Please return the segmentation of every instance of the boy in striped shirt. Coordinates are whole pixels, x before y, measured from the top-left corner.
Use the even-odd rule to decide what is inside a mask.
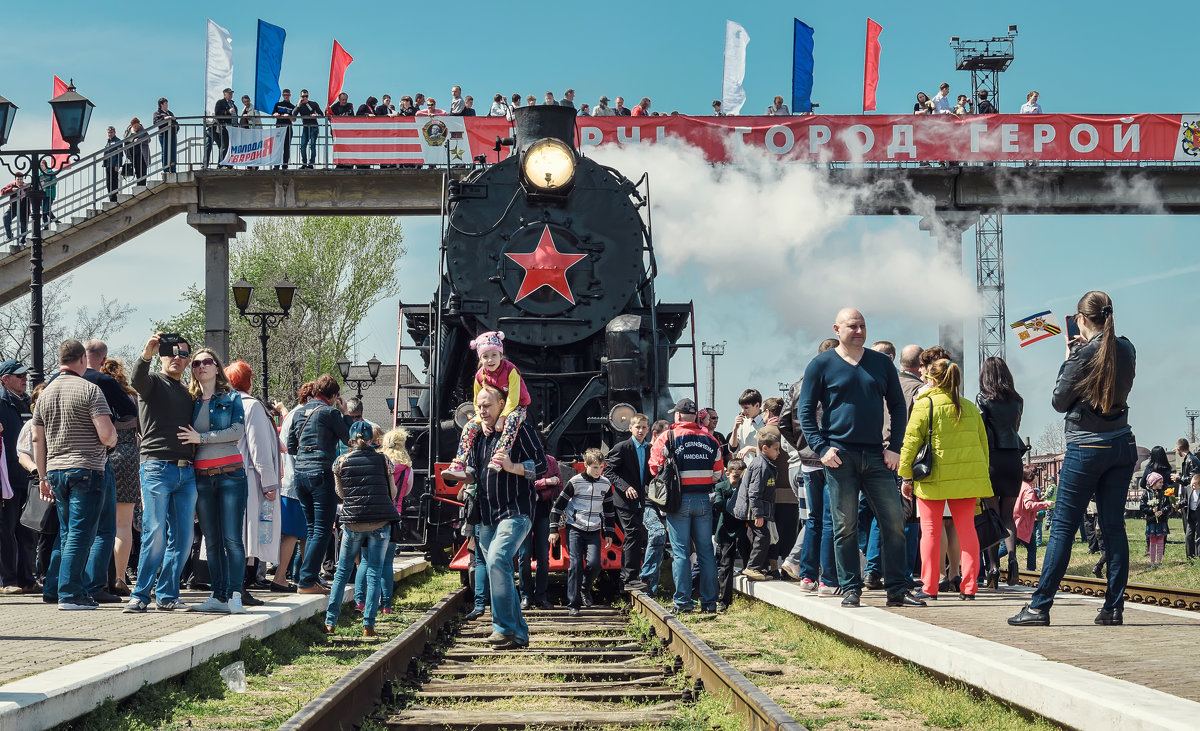
[[[591,586],[601,569],[601,534],[605,550],[611,547],[614,535],[615,513],[611,483],[603,474],[605,463],[600,449],[590,448],[584,454],[586,469],[569,480],[555,502],[550,515],[551,532],[548,539],[552,545],[558,541],[558,531],[561,525],[566,525],[569,562],[568,575],[568,606],[571,617],[579,615],[581,606],[589,607],[593,605]],[[583,576],[583,560],[586,551],[587,577]]]

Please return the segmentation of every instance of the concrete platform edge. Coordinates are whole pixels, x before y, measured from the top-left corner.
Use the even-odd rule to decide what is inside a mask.
[[[1036,714],[1070,728],[1091,730],[1170,729],[1195,729],[1200,713],[1200,703],[1064,663],[1048,660],[1043,656],[920,621],[920,608],[912,608],[913,618],[876,608],[842,609],[839,601],[801,593],[796,585],[779,582],[753,582],[739,576],[736,581],[737,590],[867,646],[963,683],[1011,705]]]
[[[46,729],[89,712],[108,698],[120,699],[130,696],[147,684],[153,684],[178,675],[216,655],[236,650],[245,637],[261,639],[324,611],[327,605],[326,596],[294,595],[274,600],[243,615],[226,616],[158,638],[110,651],[0,686],[0,731],[26,731]],[[429,565],[424,558],[409,556],[396,565],[395,576],[399,580],[425,570]],[[353,600],[353,586],[347,586],[343,601]]]

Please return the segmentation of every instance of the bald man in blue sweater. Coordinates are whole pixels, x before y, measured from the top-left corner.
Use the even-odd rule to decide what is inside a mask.
[[[860,490],[873,510],[880,529],[882,567],[888,607],[926,606],[907,591],[903,511],[895,475],[900,456],[883,445],[884,403],[890,418],[890,434],[904,434],[907,412],[897,373],[888,356],[865,348],[866,326],[862,313],[850,307],[838,312],[833,328],[840,345],[815,357],[806,369],[799,401],[799,422],[805,438],[824,464],[832,511],[835,556],[844,607],[858,607],[863,586],[857,536],[857,521]],[[819,423],[816,416],[818,405],[824,410]]]

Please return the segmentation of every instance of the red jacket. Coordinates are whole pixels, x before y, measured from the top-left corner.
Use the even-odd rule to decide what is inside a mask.
[[[659,435],[654,441],[648,463],[650,474],[657,475],[664,462],[663,451],[667,443],[668,435],[674,434],[676,452],[675,459],[684,492],[708,492],[719,477],[724,467],[719,443],[696,422],[677,421],[672,427]]]

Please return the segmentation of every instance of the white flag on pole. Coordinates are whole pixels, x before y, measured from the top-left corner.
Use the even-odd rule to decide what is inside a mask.
[[[751,39],[742,25],[727,19],[724,58],[722,97],[722,111],[729,116],[739,114],[745,102],[746,96],[743,86],[745,71],[746,48]]]
[[[205,106],[203,111],[205,115],[212,115],[217,101],[222,98],[223,88],[232,87],[233,77],[233,61],[232,40],[228,31],[210,19],[207,22],[205,84]]]

